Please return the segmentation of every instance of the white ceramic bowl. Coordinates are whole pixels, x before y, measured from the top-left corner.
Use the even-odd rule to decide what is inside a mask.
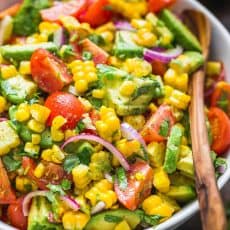
[[[209,19],[211,23],[212,27],[212,31],[211,54],[211,58],[214,60],[219,60],[223,61],[226,69],[226,73],[227,81],[230,81],[230,35],[224,27],[212,13],[211,13],[203,6],[195,0],[177,0],[176,4],[172,7],[175,12],[180,12],[184,9],[192,8],[204,12]],[[199,209],[198,203],[196,200],[185,206],[168,220],[163,223],[159,225],[154,227],[148,228],[148,230],[154,229],[155,230],[172,230],[183,224],[187,220],[193,216]],[[222,188],[225,183],[230,179],[230,149],[226,155],[229,167],[225,173],[219,178],[218,183],[219,188]],[[10,226],[0,222],[0,230],[17,230],[11,227]],[[0,9],[1,7],[1,1],[0,3]],[[10,0],[13,1],[15,0]]]

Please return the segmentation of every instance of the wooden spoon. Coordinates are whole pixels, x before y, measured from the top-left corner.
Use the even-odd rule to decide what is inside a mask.
[[[226,229],[226,219],[223,205],[219,191],[217,187],[215,173],[212,161],[210,155],[210,150],[206,125],[204,107],[204,97],[203,93],[204,89],[205,71],[205,64],[204,67],[195,72],[192,76],[191,81],[191,86],[190,91],[192,96],[189,114],[190,116],[191,135],[192,143],[193,157],[196,179],[196,189],[198,196],[199,203],[202,222],[202,226],[204,230],[222,230]],[[183,13],[191,23],[185,23],[198,35],[202,48],[202,52],[205,60],[208,58],[211,33],[211,28],[208,19],[200,12],[193,10],[187,10]],[[195,27],[197,31],[194,31]]]

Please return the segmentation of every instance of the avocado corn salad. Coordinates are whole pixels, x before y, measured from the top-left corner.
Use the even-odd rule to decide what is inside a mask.
[[[127,230],[157,225],[168,219],[196,197],[188,109],[191,98],[188,92],[190,75],[204,65],[204,60],[199,42],[178,17],[166,8],[175,1],[157,1],[95,0],[89,2],[85,0],[64,1],[34,0],[24,0],[21,4],[1,12],[0,39],[0,116],[0,219],[20,230],[82,230]],[[224,81],[224,67],[221,61],[209,61],[206,68],[205,97],[207,102],[205,110],[207,127],[211,149],[210,154],[218,177],[223,174],[227,166],[223,155],[230,145],[230,84]]]

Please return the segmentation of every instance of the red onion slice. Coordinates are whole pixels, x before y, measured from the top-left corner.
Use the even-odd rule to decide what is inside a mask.
[[[147,152],[147,147],[145,142],[141,135],[131,126],[127,123],[122,123],[121,126],[121,130],[122,136],[126,138],[128,140],[136,140],[140,142],[146,152]]]
[[[61,196],[60,199],[61,200],[70,208],[74,211],[78,211],[80,209],[80,205],[72,198],[68,196]]]
[[[120,163],[124,168],[124,169],[128,171],[130,169],[130,165],[129,164],[124,157],[112,144],[101,138],[97,136],[88,134],[81,134],[76,136],[70,137],[66,142],[65,141],[61,147],[62,150],[67,144],[68,144],[72,142],[80,140],[84,140],[93,141],[98,143],[102,145],[106,148],[118,159]]]
[[[55,44],[59,47],[60,47],[65,44],[66,44],[66,39],[65,35],[64,30],[63,28],[59,28],[58,30],[54,32],[53,39]]]
[[[134,31],[136,30],[131,26],[131,24],[129,22],[125,21],[116,21],[115,23],[115,27],[118,31],[119,30]]]
[[[105,209],[106,205],[103,201],[99,201],[93,208],[92,206],[91,213],[91,214],[95,214]]]
[[[7,121],[9,119],[5,118],[0,118],[0,122]]]
[[[25,196],[25,198],[23,200],[22,208],[23,214],[24,216],[28,216],[29,212],[29,205],[32,198],[39,196],[47,196],[47,192],[48,192],[47,190],[43,190],[41,191],[37,191],[31,192]]]
[[[149,62],[155,61],[159,61],[164,63],[168,63],[169,62],[173,59],[179,56],[183,51],[182,47],[178,46],[176,48],[168,50],[164,52],[160,52],[153,49],[145,49],[144,52],[144,59]]]

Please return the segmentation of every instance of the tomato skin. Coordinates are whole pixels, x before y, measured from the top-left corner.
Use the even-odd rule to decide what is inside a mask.
[[[109,4],[108,0],[94,0],[94,1],[90,3],[86,11],[86,12],[79,16],[80,20],[80,21],[89,23],[91,26],[95,27],[103,24],[110,20],[112,13],[111,15],[111,11],[105,9],[105,7]]]
[[[208,114],[208,118],[211,126],[211,129],[213,137],[213,141],[211,147],[212,151],[213,150],[219,155],[223,154],[227,149],[230,145],[230,120],[225,112],[220,109],[216,107],[211,107],[209,110]]]
[[[230,84],[226,82],[222,81],[221,81],[217,83],[214,91],[212,95],[211,96],[211,106],[214,107],[218,107],[226,112],[230,118]],[[227,102],[224,107],[220,105],[221,97],[225,96],[227,98],[223,99]]]
[[[16,200],[16,196],[14,191],[11,186],[9,178],[2,162],[0,158],[0,160],[0,193],[0,204],[10,204],[15,202]]]
[[[169,6],[175,2],[175,0],[149,0],[148,3],[148,7],[149,11],[153,12],[156,13],[154,12],[159,12],[160,10]]]
[[[167,70],[167,66],[166,64],[156,60],[157,61],[153,61],[152,64],[152,73],[158,75],[163,76],[164,74]]]
[[[84,112],[84,108],[81,102],[73,95],[69,93],[63,92],[55,92],[48,97],[45,102],[45,106],[51,110],[51,112],[47,121],[47,125],[50,126],[52,125],[52,122],[55,117],[59,115],[63,116],[67,121],[65,125],[61,128],[66,129],[72,129],[76,127],[77,122],[81,119],[82,115]]]
[[[53,92],[60,90],[65,86],[63,85],[69,84],[72,80],[72,76],[68,74],[68,71],[66,65],[59,59],[54,55],[48,51],[44,49],[38,49],[32,54],[31,61],[31,72],[33,79],[43,91],[50,93]]]
[[[82,39],[81,44],[83,51],[90,51],[88,52],[92,53],[93,57],[93,62],[94,60],[95,64],[104,64],[106,63],[109,56],[107,52],[106,52],[98,46],[92,42],[87,38],[83,40]]]
[[[75,1],[71,1],[62,3],[59,3],[50,8],[46,9],[40,11],[42,19],[45,21],[58,22],[59,22],[59,18],[61,15],[64,16],[71,16],[78,17],[85,9],[87,5],[87,1],[85,0],[79,0]]]
[[[19,197],[14,204],[10,204],[8,207],[7,211],[7,215],[9,219],[11,225],[21,230],[26,230],[27,228],[27,220],[28,218],[23,215],[22,206],[23,201],[24,197]]]
[[[169,126],[172,127],[175,122],[175,118],[174,117],[170,106],[166,105],[161,105],[156,112],[152,115],[151,116],[144,126],[141,132],[141,134],[144,139],[147,143],[149,143],[153,141],[161,142],[165,140],[167,138],[158,134],[159,132],[160,126],[163,121],[167,119],[169,122]]]
[[[135,210],[138,206],[151,192],[153,176],[153,170],[146,162],[142,161],[138,161],[131,165],[131,166],[127,176],[128,185],[126,189],[125,190],[121,190],[118,185],[116,181],[115,184],[115,191],[121,204],[125,206],[127,209],[131,210]],[[141,173],[145,179],[141,180],[137,180],[135,177],[136,173]]]

